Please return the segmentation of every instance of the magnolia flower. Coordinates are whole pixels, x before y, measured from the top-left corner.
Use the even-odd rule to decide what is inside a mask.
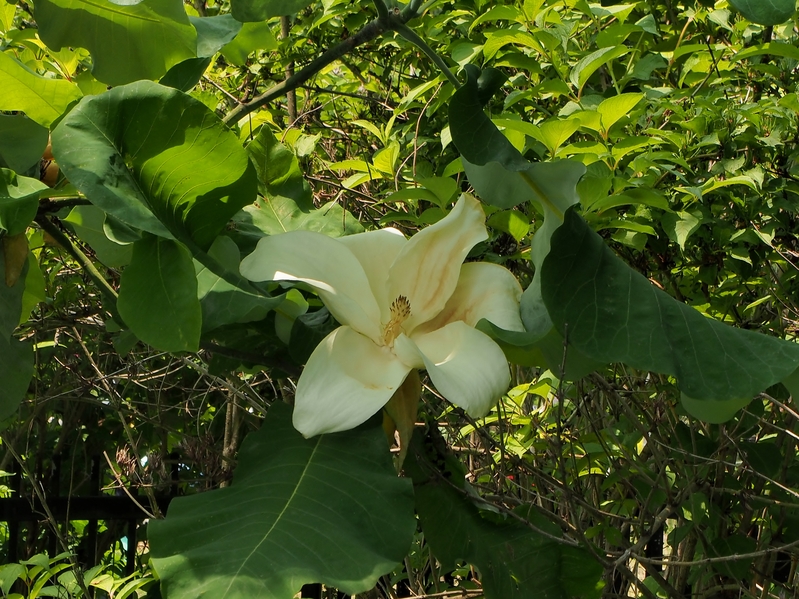
[[[482,417],[507,389],[510,381],[508,363],[498,344],[473,326],[483,318],[507,330],[524,331],[519,314],[520,285],[507,269],[492,263],[462,263],[473,246],[488,238],[483,210],[476,199],[464,194],[445,218],[408,239],[399,231],[389,228],[334,239],[316,232],[296,231],[263,238],[241,264],[241,274],[252,281],[302,281],[314,289],[341,326],[328,335],[312,353],[297,384],[293,424],[306,437],[354,428],[382,409],[413,369],[424,369],[442,396],[474,417]]]

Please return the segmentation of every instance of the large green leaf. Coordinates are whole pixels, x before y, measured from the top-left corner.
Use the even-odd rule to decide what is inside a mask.
[[[247,22],[263,21],[271,17],[289,15],[297,13],[311,4],[313,0],[231,0],[231,7],[232,14],[238,21]]]
[[[753,396],[790,375],[799,363],[799,345],[762,334],[725,325],[676,300],[656,287],[618,258],[573,210],[568,212],[564,223],[551,237],[551,250],[542,265],[542,294],[549,313],[562,335],[567,329],[569,342],[588,356],[603,362],[622,362],[636,368],[669,374],[677,377],[682,393],[695,400],[717,400],[727,402]]]
[[[597,597],[603,570],[601,565],[593,560],[587,551],[556,541],[561,535],[559,528],[531,510],[519,509],[518,514],[549,537],[513,518],[499,519],[492,513],[483,514],[467,496],[462,475],[458,474],[457,468],[446,468],[452,459],[440,455],[435,449],[435,443],[422,443],[421,435],[416,434],[405,468],[413,477],[416,508],[425,539],[445,571],[454,568],[461,559],[477,567],[486,599],[565,599],[569,597]],[[443,472],[434,464],[445,464]]]
[[[743,15],[748,20],[759,24],[769,26],[781,24],[788,20],[794,13],[796,9],[796,0],[729,0],[729,3]]]
[[[65,112],[68,106],[83,97],[77,85],[64,80],[43,77],[30,70],[7,53],[0,52],[0,110],[24,112],[29,118],[47,128]]]
[[[57,51],[64,47],[75,46],[86,48],[91,53],[93,61],[92,73],[96,79],[106,84],[116,86],[142,79],[158,79],[172,66],[186,59],[196,56],[197,33],[191,24],[180,0],[141,0],[137,2],[128,0],[94,0],[90,2],[82,0],[36,0],[35,13],[41,39],[50,48]]]
[[[132,332],[143,341],[158,349],[166,351],[198,351],[202,320],[201,308],[197,295],[197,283],[194,266],[190,254],[179,242],[146,234],[134,244],[131,263],[122,273],[117,307],[120,315]]]
[[[201,301],[203,331],[209,331],[226,324],[250,322],[263,319],[270,310],[275,308],[283,302],[283,296],[274,298],[245,291],[224,280],[204,266],[198,266],[197,278],[198,284],[198,296]],[[223,267],[232,272],[237,272],[241,261],[240,251],[232,239],[226,236],[220,236],[215,240],[207,254]]]
[[[50,189],[38,180],[27,177],[19,176],[13,171],[0,167],[0,233],[4,232],[11,236],[24,232],[35,216],[38,208],[40,192]]]
[[[292,427],[290,407],[277,402],[271,406],[261,429],[244,439],[231,487],[173,500],[166,519],[149,523],[152,562],[161,580],[161,588],[168,599],[195,599],[199,597],[222,599],[292,599],[305,583],[321,582],[352,594],[369,590],[380,576],[390,571],[407,553],[415,527],[411,481],[396,476],[389,454],[384,433],[379,425],[305,439]]]
[[[2,383],[0,387],[0,422],[13,414],[24,397],[34,372],[34,356],[33,347],[30,342],[22,342],[12,337],[0,337],[0,379]]]
[[[104,94],[84,99],[59,125],[52,134],[53,151],[66,177],[96,205],[127,224],[166,237],[173,236],[206,249],[235,213],[255,199],[256,191],[255,171],[237,139],[207,107],[197,100],[177,90],[150,82],[143,81],[114,89]]]
[[[28,342],[21,342],[11,336],[19,321],[23,306],[23,297],[25,285],[25,270],[12,287],[7,286],[5,280],[5,253],[0,243],[0,382],[0,422],[15,411],[26,392],[33,373],[33,351],[32,344]]]
[[[62,221],[68,223],[81,240],[88,244],[95,253],[97,259],[105,265],[111,267],[121,267],[130,263],[132,255],[133,244],[121,244],[110,240],[104,228],[104,222],[107,215],[100,209],[92,205],[75,206]]]
[[[23,175],[31,167],[38,166],[48,141],[49,133],[47,129],[22,114],[15,115],[0,115],[0,167],[6,167]]]

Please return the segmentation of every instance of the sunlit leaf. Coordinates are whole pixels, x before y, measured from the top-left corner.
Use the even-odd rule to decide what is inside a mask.
[[[45,127],[49,127],[58,117],[62,115],[70,104],[80,99],[82,95],[77,85],[64,80],[43,77],[31,71],[7,53],[0,52],[0,106],[0,110],[24,112],[31,120]]]
[[[116,88],[99,96],[85,98],[59,125],[52,133],[53,152],[66,177],[96,205],[128,225],[166,237],[175,237],[206,249],[236,212],[256,198],[255,171],[235,135],[202,103],[179,91],[150,82],[143,81]]]
[[[119,267],[129,264],[132,256],[133,244],[119,244],[109,239],[104,228],[104,223],[106,215],[100,208],[90,206],[75,206],[67,216],[61,219],[72,227],[80,239],[91,247],[99,261],[110,267]]]
[[[571,82],[578,90],[582,90],[583,87],[588,80],[598,69],[612,60],[628,53],[629,49],[626,46],[620,45],[598,49],[576,63],[568,77]]]
[[[153,565],[159,574],[163,593],[171,599],[194,599],[201,596],[223,599],[292,599],[304,584],[321,582],[352,595],[372,588],[378,577],[392,570],[405,557],[414,531],[413,496],[410,481],[396,476],[381,425],[369,426],[346,432],[305,439],[291,426],[291,408],[277,401],[271,406],[261,429],[247,436],[240,450],[231,487],[173,500],[165,521],[151,521],[148,531]]]
[[[197,33],[191,24],[180,0],[142,0],[138,2],[102,0],[37,0],[34,13],[40,28],[39,35],[48,47],[57,51],[65,47],[76,46],[88,49],[93,59],[92,75],[101,82],[116,86],[142,79],[158,79],[172,66],[186,59],[196,56]]]

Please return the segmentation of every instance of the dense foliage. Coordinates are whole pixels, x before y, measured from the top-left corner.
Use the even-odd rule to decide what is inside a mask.
[[[368,597],[787,597],[799,589],[799,415],[791,398],[797,388],[799,300],[799,95],[799,37],[794,0],[583,0],[352,2],[345,0],[116,1],[0,0],[0,401],[3,475],[19,471],[25,484],[11,493],[45,505],[55,489],[82,496],[101,462],[105,490],[136,493],[145,519],[134,540],[112,520],[100,527],[100,556],[88,555],[86,521],[58,522],[44,507],[41,522],[26,525],[15,563],[0,567],[0,593],[83,597],[293,597],[308,583]],[[410,236],[444,218],[464,191],[482,201],[490,236],[470,251],[468,260],[499,263],[520,279],[522,333],[481,320],[476,327],[499,343],[512,366],[512,385],[485,418],[476,419],[443,398],[423,374],[421,400],[407,399],[404,419],[393,406],[356,429],[305,438],[291,426],[291,408],[299,375],[315,348],[339,325],[311,286],[246,280],[239,266],[263,237],[311,230],[336,238],[391,226]],[[120,547],[137,543],[137,572],[123,577]],[[163,516],[157,499],[179,484],[181,495]],[[3,553],[10,530],[0,524]]]

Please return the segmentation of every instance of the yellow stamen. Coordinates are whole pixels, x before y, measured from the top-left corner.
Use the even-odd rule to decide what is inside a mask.
[[[385,346],[393,347],[393,343],[402,331],[402,324],[411,315],[411,308],[409,300],[404,296],[400,294],[392,303],[390,307],[390,313],[391,317],[389,321],[385,326],[383,332],[383,342]]]

